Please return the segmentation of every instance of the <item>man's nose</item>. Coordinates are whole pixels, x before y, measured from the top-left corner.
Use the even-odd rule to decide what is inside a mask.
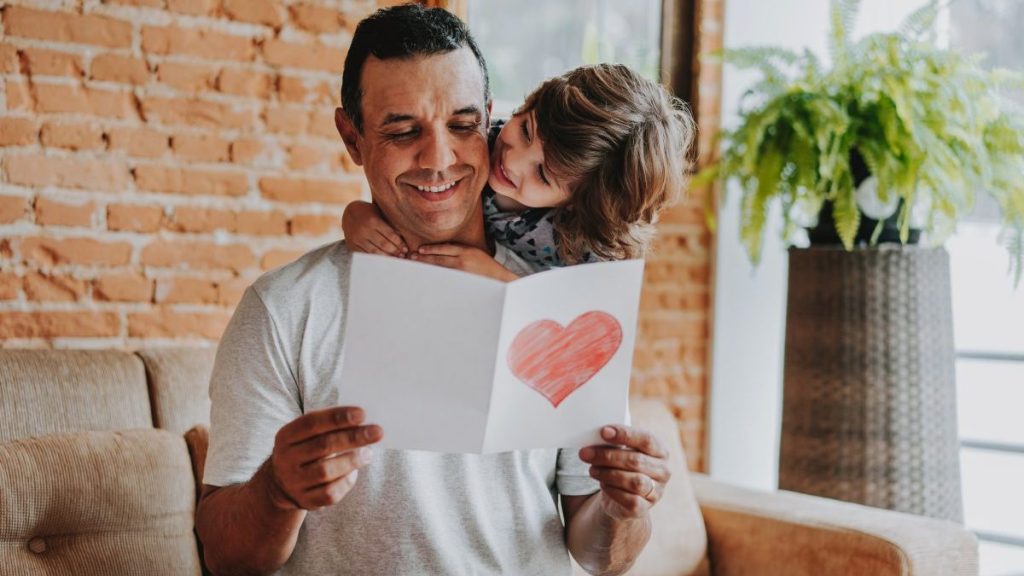
[[[448,132],[443,130],[430,131],[426,136],[420,154],[420,167],[440,171],[452,166],[456,162],[456,157],[453,140]]]

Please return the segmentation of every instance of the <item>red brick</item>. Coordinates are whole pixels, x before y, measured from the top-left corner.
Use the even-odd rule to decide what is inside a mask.
[[[142,30],[142,47],[145,52],[158,55],[171,55],[194,56],[207,59],[216,60],[251,61],[255,55],[255,48],[252,38],[193,28],[161,27],[145,26]]]
[[[197,278],[174,278],[158,280],[155,301],[162,304],[183,303],[210,304],[218,303],[218,289],[216,283],[208,280]]]
[[[316,167],[325,165],[326,162],[331,152],[322,146],[314,146],[302,144],[297,144],[288,149],[288,167],[293,170],[301,171]]]
[[[7,80],[5,93],[6,99],[6,111],[31,111],[33,107],[33,98],[28,83],[19,81]]]
[[[271,76],[265,73],[231,68],[223,68],[217,80],[218,90],[225,93],[256,98],[265,99],[270,92]]]
[[[93,281],[93,298],[100,301],[123,302],[149,302],[153,301],[154,281],[135,273],[104,275]]]
[[[107,225],[109,230],[116,231],[127,231],[149,233],[155,232],[160,228],[164,215],[164,209],[159,206],[123,204],[110,204],[107,208]]]
[[[4,28],[7,35],[56,41],[90,44],[114,48],[127,48],[131,46],[132,28],[130,23],[98,15],[81,15],[62,12],[53,12],[17,6],[10,6],[3,10]]]
[[[331,34],[339,31],[347,24],[340,10],[309,4],[298,4],[290,7],[291,16],[296,25],[311,32]]]
[[[233,19],[245,22],[267,25],[276,28],[281,27],[287,18],[287,12],[279,0],[223,0],[223,6],[225,13]]]
[[[278,97],[281,102],[292,103],[321,104],[333,104],[331,86],[326,82],[319,80],[290,76],[282,76],[278,78],[277,87]]]
[[[108,134],[108,143],[111,151],[124,151],[130,156],[152,158],[164,155],[170,146],[168,136],[157,131],[147,128],[113,128]]]
[[[169,10],[176,12],[193,15],[214,15],[218,13],[220,8],[221,0],[168,0],[167,5]]]
[[[143,100],[143,111],[147,120],[169,125],[187,125],[211,128],[251,128],[257,119],[254,107],[238,107],[223,103],[206,101],[152,97]]]
[[[182,134],[172,138],[171,144],[175,154],[186,160],[208,162],[226,162],[229,158],[229,142],[222,138],[208,134]]]
[[[175,231],[191,233],[204,233],[219,230],[233,231],[235,224],[235,216],[233,212],[214,209],[182,207],[177,207],[169,227]]]
[[[52,121],[44,124],[40,134],[40,141],[45,147],[64,148],[74,150],[95,150],[105,147],[103,132],[94,124],[75,122]]]
[[[34,119],[19,117],[0,117],[0,146],[22,146],[34,144],[38,138],[39,130],[38,124]]]
[[[0,339],[19,338],[91,337],[113,337],[119,334],[120,324],[117,313],[107,312],[69,311],[38,311],[36,312],[0,312]]]
[[[292,262],[300,257],[305,253],[301,250],[270,250],[262,257],[260,265],[263,270],[268,270],[279,267]]]
[[[346,52],[338,48],[324,45],[319,43],[308,44],[294,43],[276,39],[269,39],[263,42],[262,49],[264,59],[269,65],[286,68],[296,68],[316,70],[334,73],[342,73]]]
[[[163,0],[104,0],[107,2],[131,6],[150,7],[156,7],[158,8],[163,7]]]
[[[149,77],[149,68],[144,59],[111,54],[100,54],[93,59],[90,66],[90,77],[96,80],[107,81],[136,85],[145,84]]]
[[[11,247],[11,243],[10,239],[4,238],[0,238],[0,258],[9,259],[13,258],[13,251]]]
[[[23,218],[28,214],[30,206],[29,199],[17,196],[0,196],[0,224],[6,224],[14,222]]]
[[[245,290],[252,282],[244,278],[235,278],[230,280],[219,282],[217,286],[218,293],[217,300],[218,304],[234,309],[240,301]]]
[[[86,237],[74,238],[49,238],[33,237],[21,239],[21,255],[28,261],[50,266],[62,264],[99,265],[115,266],[129,264],[133,247],[128,242],[105,242]]]
[[[240,272],[256,266],[256,258],[251,249],[243,244],[217,244],[209,242],[166,240],[156,240],[145,247],[142,252],[141,263],[147,266],[200,269],[224,269]]]
[[[204,92],[214,88],[218,69],[212,66],[170,62],[162,62],[157,68],[157,77],[160,82],[182,91],[195,94]]]
[[[136,313],[128,314],[128,332],[130,337],[155,338],[197,337],[213,340],[219,339],[230,320],[230,314],[226,312],[181,312],[169,310],[161,310],[156,312]]]
[[[8,44],[0,43],[0,73],[16,73],[20,71],[21,65],[18,56],[18,51],[16,47]]]
[[[363,187],[362,182],[355,180],[340,181],[334,180],[298,179],[271,177],[261,178],[259,185],[264,198],[285,202],[317,202],[337,204],[345,204],[361,197]]]
[[[24,68],[31,76],[60,76],[81,77],[84,69],[81,57],[76,54],[36,48],[27,48],[20,51],[21,58],[24,63]]]
[[[297,135],[305,133],[309,124],[309,115],[303,108],[268,107],[265,113],[264,118],[267,129],[272,132],[293,135]]]
[[[306,214],[293,217],[290,222],[290,234],[294,235],[317,236],[322,236],[335,231],[340,238],[341,220],[340,216],[328,214]]]
[[[13,273],[5,272],[0,272],[0,300],[14,300],[18,298],[22,284],[22,279]]]
[[[75,113],[122,119],[133,119],[138,117],[133,94],[127,91],[114,91],[86,88],[77,85],[73,86],[52,84],[35,84],[33,89],[35,97],[37,111],[47,113]]]
[[[319,111],[314,109],[310,114],[309,131],[310,135],[322,137],[334,141],[340,141],[340,139],[335,122],[334,111]]]
[[[31,272],[24,277],[24,288],[27,299],[33,301],[76,301],[82,298],[86,290],[86,281],[64,276],[53,276],[45,275],[35,272]]]
[[[237,214],[236,220],[235,231],[240,234],[257,235],[267,235],[282,236],[288,234],[288,219],[283,213],[274,211],[270,212],[264,211],[244,211]]]
[[[5,169],[8,181],[15,184],[41,187],[46,186],[55,186],[93,190],[120,191],[125,189],[127,182],[127,171],[123,162],[110,159],[100,159],[69,157],[50,157],[39,154],[6,156]]]
[[[34,207],[36,224],[46,226],[57,226],[90,227],[92,223],[95,206],[94,202],[78,203],[66,203],[44,197],[37,197]]]
[[[240,139],[233,142],[230,147],[230,155],[232,163],[241,164],[253,164],[264,152],[265,148],[262,140],[250,137]]]
[[[170,168],[159,166],[137,166],[134,171],[136,186],[141,190],[157,192],[196,195],[240,196],[245,194],[248,188],[248,179],[246,174],[240,172],[208,171]]]

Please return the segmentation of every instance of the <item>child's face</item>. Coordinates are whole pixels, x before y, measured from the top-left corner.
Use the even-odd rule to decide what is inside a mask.
[[[543,145],[536,132],[535,115],[532,111],[515,115],[504,125],[491,151],[489,184],[496,193],[509,198],[526,207],[553,207],[563,205],[570,198],[570,192],[567,186],[553,179],[545,163]]]

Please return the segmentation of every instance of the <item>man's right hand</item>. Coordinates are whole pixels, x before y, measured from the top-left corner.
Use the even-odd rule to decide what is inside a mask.
[[[335,407],[305,414],[282,427],[276,435],[274,449],[268,464],[271,480],[271,499],[276,506],[288,510],[316,510],[340,502],[355,485],[359,469],[370,462],[371,450],[368,446],[379,441],[384,433],[378,425],[362,425],[365,415],[363,409],[356,407]]]

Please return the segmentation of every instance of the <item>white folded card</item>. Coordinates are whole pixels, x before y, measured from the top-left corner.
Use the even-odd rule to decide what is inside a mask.
[[[643,260],[576,265],[539,273],[508,283],[432,265],[388,257],[353,254],[339,395],[342,404],[365,408],[367,421],[379,424],[384,429],[383,448],[469,453],[486,453],[539,448],[576,447],[602,443],[598,433],[603,424],[627,424],[628,392],[643,271]]]

